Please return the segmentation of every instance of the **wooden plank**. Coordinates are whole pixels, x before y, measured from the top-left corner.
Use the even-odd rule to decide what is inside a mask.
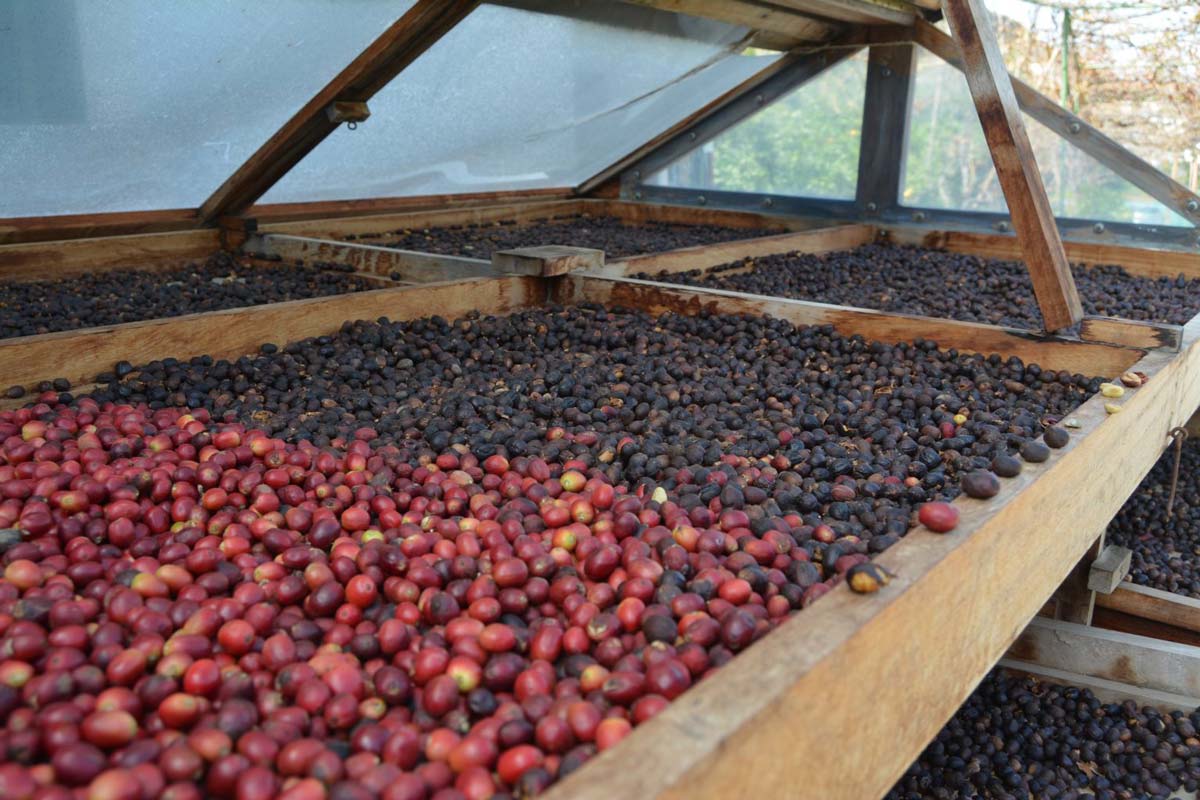
[[[168,357],[184,359],[204,354],[226,359],[257,351],[258,345],[268,342],[283,343],[336,331],[344,321],[375,318],[410,319],[437,313],[451,319],[473,310],[500,315],[541,303],[546,289],[536,278],[512,277],[494,279],[474,279],[425,285],[418,287],[385,289],[262,305],[103,327],[0,340],[0,375],[5,385],[31,386],[42,380],[63,376],[76,385],[92,383],[96,375],[122,359],[137,364]]]
[[[823,18],[858,24],[886,24],[911,25],[916,16],[910,4],[896,0],[772,0],[775,4]]]
[[[586,206],[585,201],[574,199],[570,200],[537,200],[529,202],[462,207],[429,209],[389,214],[382,214],[264,224],[259,226],[263,232],[287,234],[314,238],[337,239],[353,236],[360,238],[380,238],[389,232],[461,225],[478,225],[501,221],[528,221],[582,213]]]
[[[173,268],[189,262],[205,259],[220,248],[219,232],[215,230],[194,230],[181,232],[18,244],[0,246],[0,280],[29,280],[61,278],[86,274],[99,270],[118,268],[157,270]]]
[[[798,231],[812,228],[814,222],[804,219],[752,212],[645,202],[633,202],[622,200],[595,200],[589,199],[580,201],[580,211],[597,216],[614,216],[630,224],[661,223],[700,225],[710,225],[734,228],[760,228]]]
[[[902,175],[909,130],[909,117],[916,65],[917,49],[911,44],[871,45],[869,53],[859,153],[858,176],[855,201],[861,212],[869,216],[878,214],[883,209],[895,208],[899,203]]]
[[[814,43],[826,41],[839,29],[835,24],[779,6],[744,0],[623,0],[631,4],[655,8],[660,10],[706,18],[783,36],[798,43]]]
[[[1072,263],[1088,265],[1117,264],[1132,274],[1153,278],[1164,277],[1176,278],[1180,275],[1190,278],[1200,278],[1200,253],[1103,244],[1065,241],[1064,245],[1068,258]],[[942,249],[985,257],[1012,260],[1022,260],[1022,252],[1015,236],[986,234],[961,231],[939,231],[915,227],[887,226],[880,229],[894,243]]]
[[[1200,220],[1200,196],[1150,164],[1018,78],[1012,78],[1013,88],[1020,108],[1038,121],[1121,177],[1195,224]],[[936,27],[919,19],[914,25],[913,36],[920,45],[960,70],[964,67],[960,51],[954,40]]]
[[[1017,660],[1004,658],[996,666],[1011,674],[1033,677],[1048,682],[1088,689],[1103,703],[1121,703],[1131,699],[1140,706],[1151,706],[1168,713],[1177,710],[1190,711],[1200,704],[1200,697],[1142,688],[1119,682]]]
[[[1155,690],[1200,697],[1200,648],[1066,622],[1038,618],[1033,620],[1008,650],[1005,657],[1038,665]]]
[[[896,576],[889,585],[872,595],[854,595],[844,584],[786,622],[627,737],[549,790],[546,800],[607,800],[614,797],[665,798],[789,797],[802,785],[805,796],[830,800],[859,800],[884,794],[1019,634],[1157,459],[1167,432],[1200,405],[1200,319],[1189,326],[1184,350],[1178,357],[1154,350],[1136,365],[1152,377],[1147,385],[1125,396],[1124,413],[1107,415],[1102,396],[1091,398],[1072,414],[1082,424],[1067,445],[1044,464],[1029,464],[990,501],[957,498],[960,526],[947,536],[916,529],[875,560]],[[570,276],[565,281],[598,281]]]
[[[489,261],[462,257],[426,253],[352,243],[276,234],[267,234],[254,239],[246,245],[249,252],[262,252],[289,260],[306,261],[311,260],[350,264],[361,272],[391,277],[395,274],[397,280],[421,283],[503,275]]]
[[[151,211],[117,212],[29,217],[0,219],[0,245],[80,238],[92,238],[104,236],[147,234],[195,228],[195,208]]]
[[[605,262],[605,254],[603,250],[556,245],[543,245],[532,247],[518,248],[493,252],[491,259],[491,266],[503,274],[517,274],[550,277],[563,275],[577,271],[602,269]]]
[[[202,204],[199,213],[200,222],[207,224],[222,216],[241,214],[338,126],[326,113],[326,108],[336,101],[367,101],[393,78],[435,43],[478,5],[478,0],[418,0],[413,6],[320,91],[269,139]]]
[[[1182,339],[1182,326],[1098,316],[1085,316],[1080,325],[1079,335],[1082,340],[1109,343],[1148,349],[1163,348],[1176,351],[1180,348]]]
[[[998,353],[1005,356],[1016,355],[1028,363],[1036,363],[1044,368],[1094,375],[1117,375],[1129,369],[1144,354],[1141,350],[1041,336],[1030,332],[976,323],[895,314],[812,302],[606,276],[571,275],[565,279],[560,302],[585,301],[639,308],[654,314],[669,311],[693,315],[704,312],[743,314],[763,314],[807,325],[831,325],[843,335],[858,335],[888,343],[924,338],[936,341],[944,348],[956,348],[964,352]]]
[[[1104,547],[1100,554],[1092,564],[1089,571],[1088,586],[1092,591],[1101,594],[1111,594],[1119,585],[1128,573],[1131,565],[1132,551],[1126,548],[1115,545],[1109,545]]]
[[[1097,604],[1101,607],[1200,633],[1200,600],[1129,582],[1125,582],[1110,594],[1097,597]]]
[[[611,262],[599,273],[611,277],[622,277],[640,273],[655,275],[661,272],[673,273],[708,268],[740,260],[788,252],[821,253],[850,249],[874,241],[875,229],[870,225],[850,224],[717,244],[677,249],[662,253],[628,257]]]
[[[1082,308],[1053,215],[1004,63],[982,0],[942,0],[943,11],[963,55],[964,70],[1017,235],[1032,279],[1034,291],[1047,330],[1053,331],[1072,326],[1082,318]]]
[[[1097,627],[1160,639],[1200,647],[1200,632],[1197,632],[1096,605],[1092,624]]]
[[[435,209],[447,209],[466,206],[513,204],[559,199],[566,200],[574,198],[571,187],[552,187],[554,188],[451,194],[446,194],[287,203],[254,204],[246,213],[263,223],[361,216],[371,214],[390,214]]]
[[[1052,607],[1049,611],[1044,607],[1040,615],[1063,621],[1084,625],[1091,624],[1095,606],[1095,592],[1089,588],[1088,583],[1091,566],[1100,553],[1104,545],[1105,534],[1104,529],[1073,568],[1064,581],[1055,591],[1048,605]]]

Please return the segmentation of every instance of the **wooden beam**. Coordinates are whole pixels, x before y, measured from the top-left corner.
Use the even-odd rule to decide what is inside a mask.
[[[1011,674],[1027,676],[1051,683],[1088,689],[1103,703],[1122,703],[1131,699],[1140,706],[1152,706],[1166,713],[1177,710],[1191,711],[1200,703],[1199,697],[1136,687],[1125,683],[1054,668],[1014,659],[1005,658],[998,662],[997,667]]]
[[[943,10],[962,53],[966,76],[1033,284],[1046,329],[1052,331],[1072,326],[1082,318],[1082,308],[1049,202],[1024,126],[1011,83],[982,0],[942,0]]]
[[[1044,368],[1093,375],[1118,375],[1131,368],[1144,353],[1140,350],[1037,335],[1030,332],[977,323],[905,315],[804,301],[623,278],[574,275],[566,277],[559,302],[585,301],[637,308],[656,314],[668,311],[692,315],[704,312],[766,315],[805,325],[832,325],[841,335],[861,335],[869,339],[892,343],[922,338],[935,341],[944,348],[955,348],[961,351],[1019,357],[1027,363],[1036,363]]]
[[[528,221],[581,214],[587,201],[576,199],[559,199],[489,205],[413,210],[398,213],[378,214],[282,222],[259,225],[263,232],[284,234],[326,239],[340,239],[350,237],[361,239],[386,239],[389,233],[461,225],[478,225],[504,221]]]
[[[91,384],[97,375],[123,359],[136,365],[168,357],[184,359],[205,354],[218,358],[232,358],[253,352],[265,342],[284,343],[336,331],[344,321],[376,318],[407,319],[440,314],[452,319],[475,310],[490,314],[504,314],[541,303],[546,293],[541,281],[526,276],[446,282],[410,288],[393,288],[262,305],[103,327],[0,340],[0,371],[5,385],[31,386],[42,380],[63,376],[77,386]]]
[[[1124,399],[1125,413],[1108,415],[1101,396],[1091,398],[1072,414],[1082,424],[1067,446],[1043,464],[1029,464],[990,501],[957,498],[960,526],[947,536],[916,529],[874,561],[897,576],[875,595],[855,595],[843,584],[729,662],[714,678],[699,683],[615,747],[600,754],[544,794],[546,800],[607,800],[614,797],[690,799],[795,796],[799,786],[805,795],[830,800],[854,800],[883,796],[1015,639],[1157,459],[1168,431],[1200,405],[1200,322],[1189,325],[1181,355],[1151,352],[1136,365],[1152,379]],[[565,281],[598,281],[570,275]]]
[[[418,0],[411,8],[328,84],[260,148],[204,202],[199,211],[200,223],[209,224],[220,217],[241,214],[341,124],[325,113],[334,102],[365,102],[471,12],[478,4],[478,0]]]
[[[1073,623],[1036,618],[1021,634],[1006,653],[1006,658],[1160,691],[1200,697],[1200,649],[1147,637],[1090,627]]]
[[[706,18],[783,36],[798,43],[814,43],[829,40],[837,31],[839,26],[775,4],[746,0],[624,0],[631,4],[677,13]]]
[[[503,274],[532,275],[546,277],[555,277],[578,271],[591,271],[602,269],[605,263],[605,251],[597,249],[573,247],[562,245],[540,245],[492,252],[491,266]]]
[[[249,241],[245,250],[252,253],[260,252],[293,261],[320,261],[349,264],[361,272],[388,277],[395,275],[395,280],[422,283],[484,277],[497,277],[503,274],[485,260],[404,250],[392,248],[279,234],[266,234]]]
[[[213,229],[181,232],[50,242],[37,242],[0,246],[0,279],[21,281],[52,279],[82,275],[101,270],[124,268],[155,270],[167,269],[207,258],[220,248],[219,232]]]
[[[1097,597],[1097,606],[1200,633],[1200,599],[1193,598],[1168,592],[1151,587],[1125,582],[1110,594]]]
[[[900,0],[772,0],[775,5],[833,20],[858,24],[889,24],[910,25],[917,18],[912,6]]]
[[[875,229],[870,225],[851,224],[735,241],[731,242],[683,248],[662,253],[627,257],[610,262],[599,273],[611,277],[625,277],[640,273],[655,275],[662,272],[674,273],[713,267],[736,261],[781,253],[800,252],[817,254],[854,248],[875,241]]]
[[[917,48],[911,44],[871,45],[869,54],[860,141],[856,201],[861,214],[874,216],[899,204],[903,167],[909,131],[909,115],[916,68]]]
[[[1200,253],[1161,250],[1105,244],[1073,242],[1067,240],[1064,244],[1069,261],[1073,263],[1088,265],[1115,264],[1123,267],[1131,274],[1154,278],[1163,277],[1175,278],[1181,275],[1190,278],[1200,278]],[[934,231],[924,228],[900,226],[884,226],[881,231],[890,241],[977,255],[982,257],[1021,260],[1022,256],[1020,245],[1014,236],[955,231]]]
[[[1012,78],[1013,87],[1020,109],[1121,177],[1196,225],[1200,223],[1200,196],[1190,190],[1080,118],[1064,109],[1053,100],[1018,78]],[[960,50],[954,40],[936,27],[919,19],[914,25],[913,36],[920,45],[960,70],[964,68]]]

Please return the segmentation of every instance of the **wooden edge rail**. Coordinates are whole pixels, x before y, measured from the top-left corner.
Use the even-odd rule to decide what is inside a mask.
[[[956,499],[961,518],[958,528],[947,535],[916,529],[875,561],[897,577],[875,595],[855,595],[843,583],[723,667],[716,676],[697,685],[611,750],[605,751],[547,792],[546,800],[608,800],[615,797],[668,798],[783,797],[855,800],[883,796],[1002,655],[1092,543],[1096,531],[1109,520],[1157,460],[1170,428],[1183,422],[1200,403],[1200,321],[1189,325],[1181,355],[1151,351],[1136,366],[1151,377],[1147,385],[1125,395],[1122,413],[1107,414],[1102,396],[1092,397],[1071,415],[1081,422],[1068,445],[1044,464],[1029,464],[991,500]],[[646,296],[650,308],[662,306]]]
[[[1119,265],[1132,274],[1151,278],[1184,276],[1188,278],[1200,278],[1200,251],[1196,253],[1092,243],[1065,241],[1064,246],[1069,260],[1074,263],[1092,266],[1104,264]],[[984,257],[1011,260],[1021,260],[1023,255],[1014,235],[998,235],[961,231],[940,231],[927,228],[885,225],[880,227],[880,236],[894,243],[941,249]]]
[[[1079,337],[1084,341],[1100,342],[1147,349],[1162,348],[1178,352],[1182,343],[1183,326],[1099,316],[1085,316],[1079,326]]]
[[[1200,599],[1189,597],[1125,581],[1112,594],[1096,596],[1096,606],[1195,632],[1200,633]]]
[[[1045,682],[1088,689],[1103,703],[1121,703],[1131,699],[1140,706],[1154,707],[1166,713],[1177,710],[1190,711],[1200,704],[1200,698],[1192,696],[1139,687],[1125,683],[1009,658],[998,661],[997,667],[1012,675],[1027,676]]]
[[[190,262],[205,259],[220,248],[220,233],[214,229],[47,242],[0,245],[0,280],[17,281],[41,280],[78,276],[101,270],[125,268],[165,270]]]
[[[925,339],[936,341],[942,348],[956,348],[961,351],[1019,357],[1027,363],[1036,363],[1045,368],[1092,375],[1116,376],[1131,368],[1144,353],[1141,349],[1078,341],[978,323],[906,315],[805,301],[599,275],[571,275],[564,279],[559,300],[563,302],[593,302],[641,309],[654,313],[669,311],[693,315],[701,313],[762,314],[804,325],[830,325],[842,335],[858,335],[887,343]]]
[[[408,319],[438,314],[451,318],[473,311],[489,314],[504,314],[543,303],[546,295],[545,285],[538,278],[506,277],[462,280],[384,289],[225,310],[111,326],[0,340],[0,373],[5,385],[28,386],[49,378],[65,377],[75,385],[92,383],[97,375],[123,359],[136,365],[168,357],[186,359],[201,355],[227,359],[255,352],[262,343],[283,343],[334,332],[346,321],[377,318]]]
[[[277,234],[266,234],[247,241],[246,251],[250,253],[260,252],[285,259],[322,261],[349,264],[361,272],[389,277],[395,276],[395,280],[420,283],[482,277],[493,277],[503,275],[489,261],[353,243]]]
[[[797,251],[815,254],[853,248],[874,241],[875,229],[870,225],[848,224],[702,246],[690,247],[659,253],[633,256],[612,261],[599,274],[612,277],[624,277],[639,273],[655,274],[663,272],[671,273],[701,270],[750,258]]]
[[[1200,698],[1200,648],[1157,639],[1066,622],[1037,618],[1031,622],[1009,649],[1005,657],[1145,688]],[[1188,710],[1200,704],[1198,699]]]

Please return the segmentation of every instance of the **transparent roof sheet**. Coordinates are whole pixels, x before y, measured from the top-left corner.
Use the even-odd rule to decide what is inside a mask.
[[[840,199],[855,198],[868,56],[864,51],[831,68],[651,176],[647,182],[655,185]]]
[[[191,0],[185,3],[156,0],[39,0],[0,3],[0,217],[191,207],[199,206],[240,164],[363,49],[414,4],[409,0]]]
[[[929,52],[919,52],[901,201],[906,206],[1006,213],[1007,208],[964,75]],[[1055,216],[1149,224],[1187,226],[1191,223],[1026,115],[1026,128]]]
[[[584,181],[780,56],[775,53],[745,53],[746,29],[621,3],[576,1],[553,4],[560,17],[524,8],[481,5],[370,101],[371,118],[354,131],[341,127],[290,172],[262,199],[263,203],[449,193],[574,185]]]

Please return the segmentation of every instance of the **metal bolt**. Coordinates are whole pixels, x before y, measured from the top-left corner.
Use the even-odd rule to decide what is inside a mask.
[[[762,205],[765,207],[773,207],[774,203],[773,198],[767,197],[762,200]]]
[[[1069,129],[1072,134],[1076,134],[1080,132],[1081,128],[1081,124],[1076,121],[1072,121],[1069,125]]]
[[[872,201],[866,204],[866,210],[873,213],[877,211],[878,208],[876,203]]]
[[[635,199],[640,200],[641,200],[643,196],[641,191],[635,191],[633,195]]]
[[[694,131],[688,133],[688,137],[689,141],[693,141],[695,140],[697,135]]]
[[[754,100],[757,105],[762,105],[764,101],[764,97],[761,93],[755,95]]]
[[[1101,234],[1105,232],[1105,227],[1103,223],[1097,222],[1092,227],[1093,232],[1097,234]]]
[[[912,219],[917,222],[922,222],[926,220],[927,216],[925,212],[921,211],[917,211],[912,214]]]
[[[881,68],[881,73],[884,78],[890,77],[894,73],[890,67],[885,66]]]
[[[635,179],[640,179],[641,175],[641,171],[639,169],[635,169],[632,173],[632,177]]]
[[[1010,226],[1009,222],[1005,221],[1000,221],[994,224],[995,229],[1002,232],[1006,232],[1010,230]]]
[[[1200,208],[1200,202],[1194,199],[1187,201],[1186,207],[1187,211],[1191,213],[1196,213]]]
[[[703,195],[699,195],[697,198],[697,202],[701,205],[705,205],[707,202],[707,198]]]

